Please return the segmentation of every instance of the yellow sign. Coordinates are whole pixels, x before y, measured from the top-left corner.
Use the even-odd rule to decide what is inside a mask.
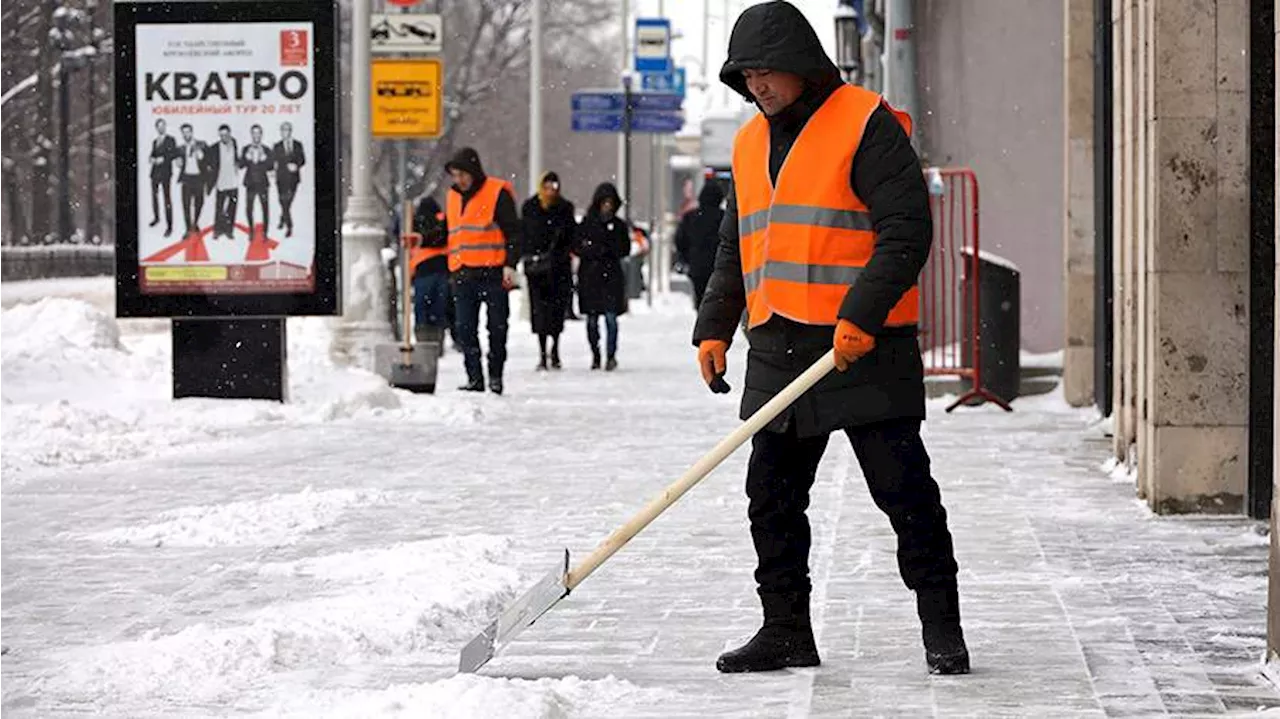
[[[222,281],[228,279],[228,269],[223,266],[197,266],[175,267],[147,266],[144,270],[146,279],[154,282],[177,281]]]
[[[380,59],[373,59],[371,71],[372,136],[384,138],[437,138],[442,131],[443,74],[441,61],[437,59]]]

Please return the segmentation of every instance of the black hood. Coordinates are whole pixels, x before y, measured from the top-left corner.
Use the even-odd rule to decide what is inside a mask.
[[[748,69],[769,69],[793,73],[804,78],[811,90],[822,90],[841,81],[838,69],[826,54],[816,33],[799,9],[781,0],[749,6],[740,16],[734,26],[729,43],[727,59],[720,72],[720,80],[749,101],[755,102],[746,86],[742,71]]]
[[[620,211],[622,206],[622,200],[614,184],[606,182],[598,185],[593,194],[589,210],[590,213],[594,215],[599,214],[599,209],[602,202],[607,198],[611,198],[614,202],[617,208],[616,212]]]
[[[456,169],[466,172],[473,177],[477,186],[483,183],[485,174],[477,151],[470,147],[463,147],[457,151],[445,166],[446,171]]]
[[[705,209],[711,209],[718,208],[723,201],[725,196],[725,191],[721,186],[720,182],[713,178],[706,180],[699,194],[698,201],[699,206]]]

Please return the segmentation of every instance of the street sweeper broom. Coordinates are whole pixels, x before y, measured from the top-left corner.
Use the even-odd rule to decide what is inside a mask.
[[[499,650],[558,603],[628,542],[725,460],[732,453],[832,370],[835,365],[833,352],[828,352],[702,457],[679,478],[629,520],[611,534],[590,554],[575,566],[570,567],[568,549],[564,550],[554,569],[509,607],[463,648],[460,655],[459,672],[474,672],[492,659]],[[716,392],[728,392],[728,386],[718,377]]]

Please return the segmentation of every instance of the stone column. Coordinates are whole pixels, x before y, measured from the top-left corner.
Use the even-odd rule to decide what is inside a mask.
[[[1094,211],[1094,106],[1094,48],[1093,44],[1094,0],[1064,0],[1064,106],[1066,113],[1064,159],[1064,190],[1065,320],[1066,336],[1063,363],[1063,384],[1065,399],[1073,406],[1094,405],[1094,246],[1095,240]]]
[[[1207,511],[1239,512],[1246,482],[1248,320],[1247,265],[1247,67],[1242,64],[1248,36],[1247,4],[1231,0],[1203,3],[1162,3],[1150,26],[1153,49],[1152,190],[1154,203],[1147,229],[1146,322],[1150,323],[1146,366],[1149,407],[1143,421],[1149,456],[1139,466],[1152,508],[1159,512]]]

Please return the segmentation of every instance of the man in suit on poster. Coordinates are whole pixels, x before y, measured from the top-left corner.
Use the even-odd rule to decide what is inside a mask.
[[[173,137],[166,133],[166,120],[157,118],[155,125],[157,136],[153,141],[150,154],[150,179],[152,212],[153,216],[150,226],[154,227],[160,223],[159,203],[163,194],[164,219],[166,224],[165,237],[171,236],[173,221],[173,213],[171,191],[173,161],[177,154],[177,144]]]
[[[292,237],[293,219],[291,213],[291,208],[300,180],[300,167],[306,163],[305,151],[301,143],[292,138],[292,123],[285,122],[280,125],[281,140],[273,146],[273,152],[278,196],[281,204],[281,215],[278,228],[286,228],[286,237]]]
[[[219,141],[207,154],[215,195],[215,215],[213,235],[215,239],[222,237],[229,239],[234,237],[234,226],[239,194],[239,176],[238,143],[232,135],[229,125],[223,124],[218,127]]]
[[[180,128],[184,143],[178,150],[177,157],[179,161],[179,181],[181,188],[181,198],[187,234],[199,232],[200,217],[204,204],[206,177],[206,144],[194,138],[193,126],[185,122]]]
[[[270,184],[268,173],[274,168],[270,151],[262,142],[263,131],[260,125],[251,126],[251,143],[245,147],[241,157],[241,164],[245,169],[243,184],[246,189],[246,217],[251,236],[255,235],[254,210],[255,200],[259,201],[262,209],[262,229],[264,236],[269,228],[269,216],[268,193]]]

